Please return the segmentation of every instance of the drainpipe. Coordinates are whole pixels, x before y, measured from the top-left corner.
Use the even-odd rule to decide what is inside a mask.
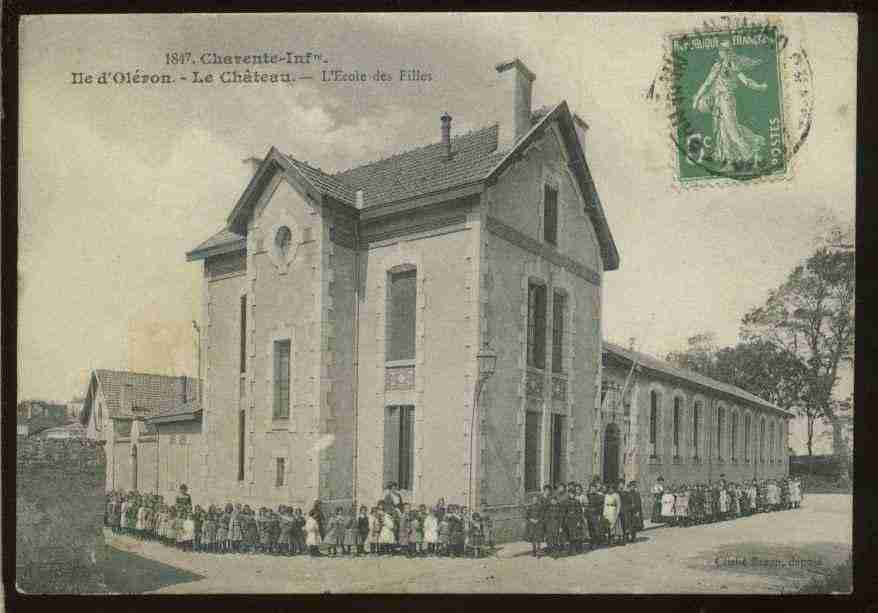
[[[353,336],[353,416],[354,424],[353,459],[352,502],[356,508],[358,502],[358,447],[359,443],[358,420],[358,392],[359,382],[358,378],[359,350],[359,313],[360,291],[360,263],[359,218],[354,222],[354,294],[355,302],[354,307]]]

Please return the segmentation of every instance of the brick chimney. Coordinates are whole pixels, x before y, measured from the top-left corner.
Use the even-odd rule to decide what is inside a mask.
[[[499,123],[498,149],[508,149],[531,129],[532,84],[536,77],[519,58],[513,60],[497,64],[495,68],[499,78],[499,90],[497,94],[499,105],[496,119]]]
[[[452,155],[451,146],[451,127],[452,117],[446,112],[440,117],[441,125],[441,140],[445,154],[445,159],[450,159]]]

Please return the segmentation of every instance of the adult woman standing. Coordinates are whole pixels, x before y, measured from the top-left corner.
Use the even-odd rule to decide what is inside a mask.
[[[609,484],[609,489],[604,498],[604,503],[603,516],[608,526],[608,540],[609,544],[624,541],[624,533],[620,516],[621,502],[616,483]]]

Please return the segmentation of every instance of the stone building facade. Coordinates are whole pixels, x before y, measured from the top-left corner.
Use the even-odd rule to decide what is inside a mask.
[[[790,420],[794,415],[740,389],[677,367],[648,355],[630,350],[611,343],[604,343],[601,400],[596,406],[592,432],[593,474],[604,480],[637,480],[643,494],[648,493],[658,477],[662,476],[666,484],[716,481],[722,478],[732,481],[782,477],[789,472],[788,436]]]
[[[570,478],[591,470],[590,430],[600,371],[601,284],[604,271],[617,269],[619,258],[583,152],[587,125],[562,102],[551,108],[531,109],[532,74],[518,59],[496,67],[506,101],[499,123],[453,138],[448,114],[439,119],[440,142],[331,175],[271,148],[228,218],[227,227],[188,253],[189,260],[204,261],[204,415],[205,479],[192,484],[193,494],[208,503],[236,500],[258,504],[375,501],[390,480],[400,483],[405,499],[432,505],[440,496],[457,503],[486,504],[500,512],[518,507],[526,491],[552,479]],[[487,345],[497,354],[496,374],[486,382],[473,424],[474,391],[479,375],[477,353]]]

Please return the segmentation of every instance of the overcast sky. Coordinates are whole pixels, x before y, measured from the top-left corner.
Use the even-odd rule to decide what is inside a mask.
[[[535,72],[534,107],[564,100],[589,123],[587,156],[621,256],[621,269],[605,274],[604,327],[606,338],[624,343],[635,335],[639,348],[659,355],[682,347],[695,332],[713,330],[722,344],[735,343],[742,314],[759,303],[812,248],[820,217],[828,212],[842,221],[853,221],[855,196],[856,17],[785,15],[783,29],[807,51],[814,73],[813,127],[795,162],[794,178],[782,183],[681,191],[673,185],[665,110],[643,96],[660,65],[664,35],[693,29],[703,18],[698,15],[427,15],[217,15],[37,16],[23,19],[21,29],[19,397],[67,398],[82,394],[91,368],[111,368],[195,374],[195,345],[190,320],[200,318],[200,263],[186,263],[184,253],[220,228],[250,176],[243,158],[264,155],[272,145],[331,172],[439,139],[439,115],[450,112],[455,134],[493,122],[495,63],[518,56]],[[433,76],[429,83],[341,84],[299,81],[291,85],[198,85],[188,82],[165,86],[72,85],[71,72],[126,71],[188,73],[164,62],[166,52],[240,54],[267,51],[319,52],[331,67],[397,73],[400,68],[416,68]]]

